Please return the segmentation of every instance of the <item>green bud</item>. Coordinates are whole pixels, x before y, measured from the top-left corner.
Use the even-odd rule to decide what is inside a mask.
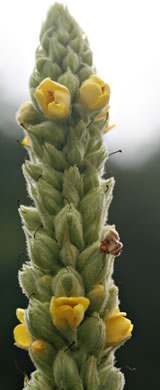
[[[63,244],[64,240],[68,240],[70,239],[72,243],[78,247],[78,249],[82,250],[84,248],[83,233],[81,217],[80,213],[76,210],[72,204],[70,205],[66,205],[56,216],[54,220],[54,225],[55,229],[56,237],[58,241],[61,245]]]
[[[58,264],[59,247],[56,241],[48,236],[42,233],[37,232],[34,238],[27,237],[28,248],[31,259],[34,265],[35,265],[41,269],[55,273],[59,271],[61,267],[59,263]]]
[[[43,302],[50,301],[51,298],[53,294],[51,286],[53,278],[49,275],[45,275],[43,276],[37,280],[36,281],[37,290],[41,298],[42,303]]]
[[[95,242],[95,243],[89,246],[81,252],[79,256],[78,255],[77,264],[77,268],[80,273],[84,267],[87,263],[87,262],[91,256],[92,259],[93,257],[93,256],[95,253],[95,251],[97,255],[97,251],[99,248],[99,242]]]
[[[82,371],[82,376],[84,385],[86,390],[91,390],[89,389],[96,390],[98,389],[99,381],[99,377],[97,367],[97,358],[96,360],[95,356],[90,356],[87,361],[86,361]]]
[[[30,161],[26,160],[25,163],[22,168],[25,173],[26,171],[27,175],[31,176],[31,177],[34,181],[38,181],[40,176],[42,175],[42,167],[40,163],[31,163]]]
[[[84,191],[86,193],[87,193],[93,189],[99,186],[99,181],[98,174],[96,168],[88,164],[87,168],[82,176],[83,177]]]
[[[70,165],[76,165],[80,166],[82,163],[84,157],[85,149],[84,145],[82,144],[81,140],[78,140],[77,136],[74,129],[71,127],[70,126],[69,131],[68,142],[64,148],[64,152],[68,161],[69,161]]]
[[[78,74],[79,79],[81,83],[86,80],[89,79],[89,78],[94,72],[91,67],[86,64],[85,64],[81,66],[79,71]]]
[[[29,353],[32,360],[37,369],[38,369],[47,376],[51,377],[53,381],[53,363],[56,356],[57,352],[53,346],[44,340],[40,339],[38,339],[31,344],[29,348]]]
[[[54,278],[52,283],[52,287],[54,295],[57,297],[62,297],[66,296],[67,297],[71,297],[84,296],[84,291],[83,282],[80,276],[75,270],[68,267],[64,269],[58,272],[58,273]]]
[[[63,246],[60,252],[60,257],[62,261],[65,266],[71,266],[71,267],[75,268],[76,260],[79,252],[77,248],[69,242],[67,241],[65,242],[64,242]]]
[[[73,203],[76,208],[83,194],[83,184],[81,176],[78,168],[76,167],[70,167],[70,169],[64,172],[63,191],[63,197],[67,199],[69,203]]]
[[[61,209],[62,201],[62,197],[60,192],[54,188],[49,184],[42,178],[40,178],[36,185],[37,192],[39,196],[41,203],[44,203],[45,206],[48,211],[53,214],[57,214],[57,212]]]
[[[62,348],[65,344],[63,337],[58,330],[53,324],[50,314],[49,309],[49,303],[40,302],[33,299],[32,301],[32,305],[29,305],[29,306],[25,313],[25,319],[29,332],[33,338],[34,339],[41,339],[46,341],[50,343],[57,349]]]
[[[102,208],[103,209],[104,209],[105,203],[105,193],[103,187],[97,187],[92,190],[84,197],[80,203],[80,212],[82,213],[83,223],[85,227],[85,230],[87,230],[88,226],[92,224],[92,223],[95,219],[98,213],[99,214]]]
[[[111,314],[115,309],[118,305],[119,303],[118,292],[118,288],[114,285],[110,288],[109,289],[108,294],[108,298],[105,303],[102,309],[102,313],[101,314],[102,318],[106,318],[111,315]]]
[[[69,90],[72,97],[73,98],[75,94],[76,92],[77,94],[77,90],[79,87],[79,80],[76,74],[73,74],[68,68],[67,72],[66,72],[59,77],[58,80],[59,83],[67,87]]]
[[[60,66],[59,68],[58,64],[52,64],[51,60],[49,58],[45,57],[43,58],[41,58],[37,59],[36,64],[37,69],[39,73],[43,75],[43,78],[49,77],[54,80],[55,80],[59,77],[62,72]]]
[[[72,74],[76,73],[77,69],[79,68],[80,62],[79,56],[71,49],[73,48],[68,47],[68,53],[65,57],[62,63],[62,67],[64,72],[68,70],[69,69],[74,73]]]
[[[81,381],[80,376],[79,376],[77,367],[74,360],[73,359],[70,354],[66,352],[61,350],[57,355],[56,360],[55,358],[53,369],[55,381],[56,384],[59,389],[69,390],[73,388],[78,388],[81,383]],[[83,386],[79,388],[81,389],[83,389]]]
[[[84,163],[91,165],[97,169],[100,174],[102,173],[103,165],[104,165],[104,161],[107,157],[108,154],[106,150],[106,146],[105,148],[104,145],[97,151],[86,155],[86,157],[84,161]]]
[[[42,224],[41,223],[40,217],[38,212],[36,208],[32,207],[29,207],[21,205],[19,210],[22,221],[24,225],[27,229],[29,231],[36,231],[36,229],[40,228]]]
[[[66,127],[56,123],[57,122],[49,121],[44,121],[41,123],[33,126],[29,126],[29,129],[30,133],[34,134],[37,139],[41,139],[40,138],[45,142],[53,144],[56,148],[60,148],[64,145],[65,141],[66,133]]]
[[[81,272],[81,275],[83,279],[87,291],[97,284],[105,282],[104,281],[109,267],[110,270],[110,261],[109,263],[110,256],[107,255],[103,253],[101,253],[97,250],[86,262],[86,263]]]
[[[82,47],[82,43],[81,36],[77,36],[77,37],[70,41],[70,47],[77,53],[79,53],[80,52]]]
[[[48,377],[43,375],[38,369],[31,374],[31,380],[24,386],[25,390],[52,390],[53,388],[53,379],[51,380],[52,379]]]
[[[61,43],[56,40],[58,39],[53,36],[50,41],[50,52],[49,54],[52,62],[55,63],[61,63],[62,60],[65,55],[66,57],[67,52],[67,48]]]
[[[78,327],[78,338],[82,348],[84,348],[88,353],[93,354],[96,356],[99,356],[99,354],[102,350],[104,346],[106,334],[105,333],[105,325],[103,321],[99,317],[98,313],[93,313],[91,317],[90,317],[82,323],[83,324]]]
[[[44,119],[43,115],[36,111],[33,106],[31,102],[23,103],[19,110],[17,114],[17,119],[22,126],[30,124],[36,124],[40,122]]]
[[[44,159],[45,161],[48,165],[52,164],[54,166],[52,167],[58,170],[58,171],[62,171],[62,172],[69,167],[68,164],[68,163],[64,157],[64,153],[58,150],[53,146],[55,145],[51,145],[47,143],[45,143],[44,154]]]
[[[110,367],[108,367],[103,369],[99,372],[100,384],[98,390],[102,390],[103,388],[109,390],[122,390],[123,388],[125,383],[124,376],[118,369]]]
[[[29,136],[32,152],[34,152],[41,160],[43,156],[43,139],[40,137],[35,136],[32,130],[33,125],[32,127],[30,124],[26,129]]]
[[[87,297],[90,301],[90,304],[88,309],[88,313],[97,312],[101,312],[101,311],[103,307],[106,302],[108,296],[108,292],[107,288],[106,288],[101,284],[97,284],[88,292]]]
[[[19,271],[18,275],[19,283],[23,291],[28,297],[32,295],[33,293],[37,295],[37,291],[34,278],[34,274],[32,266],[31,266],[27,264],[23,264],[23,267],[21,271]]]
[[[46,166],[44,166],[43,171],[43,175],[42,175],[46,182],[47,182],[55,188],[60,191],[62,188],[63,173],[58,171],[53,168],[49,167],[48,169]]]
[[[37,191],[35,187],[32,183],[29,183],[29,180],[26,178],[28,186],[28,191],[32,199],[34,199],[35,204],[38,211],[40,215],[40,218],[42,222],[42,224],[46,232],[47,232],[51,235],[55,234],[54,233],[53,224],[53,215],[50,215],[48,211],[46,209],[43,203],[43,202],[40,201]]]

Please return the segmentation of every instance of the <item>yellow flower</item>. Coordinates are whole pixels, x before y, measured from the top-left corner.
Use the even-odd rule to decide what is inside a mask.
[[[131,337],[132,334],[131,334],[133,327],[133,325],[129,319],[125,318],[126,314],[127,313],[121,312],[120,311],[118,307],[117,307],[113,313],[106,321],[106,330],[107,342],[110,343],[116,343],[118,344],[122,342],[126,339]]]
[[[25,136],[21,143],[23,145],[27,147],[31,144],[30,143],[29,136]]]
[[[69,90],[65,86],[53,81],[49,78],[45,78],[40,84],[36,90],[35,95],[42,111],[50,118],[56,119],[60,119],[65,117],[69,114],[70,108],[71,98]]]
[[[89,110],[92,111],[100,109],[107,105],[109,101],[110,95],[110,88],[108,84],[106,84],[99,78],[95,75],[92,75],[90,78],[83,83],[80,89],[80,100],[82,104],[86,104],[87,105]]]
[[[62,329],[63,330],[67,327],[67,323],[71,328],[76,328],[84,318],[84,314],[87,309],[89,305],[89,299],[82,297],[61,297],[57,298],[53,296],[51,300],[50,307],[50,312],[55,326]]]
[[[13,333],[16,344],[18,346],[22,348],[27,349],[29,346],[32,340],[30,335],[24,323],[24,314],[25,310],[23,309],[19,309],[19,307],[16,311],[16,315],[18,319],[21,323],[14,328]]]

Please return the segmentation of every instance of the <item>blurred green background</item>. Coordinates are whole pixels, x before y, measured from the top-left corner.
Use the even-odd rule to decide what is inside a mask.
[[[111,171],[116,180],[115,192],[109,215],[109,223],[115,223],[120,234],[121,240],[124,244],[123,254],[115,260],[115,268],[114,277],[119,289],[122,311],[126,311],[129,317],[135,325],[132,339],[116,353],[117,367],[121,367],[126,377],[126,383],[125,390],[134,390],[159,388],[159,379],[157,373],[159,366],[159,327],[160,315],[158,302],[160,265],[159,258],[159,197],[160,193],[159,174],[160,159],[159,150],[159,144],[157,144],[157,151],[155,147],[152,155],[146,163],[125,167],[120,164],[121,154],[112,155],[106,165],[106,177],[111,176]],[[18,212],[17,202],[19,199],[21,204],[30,205],[31,201],[27,196],[25,183],[21,170],[21,166],[28,153],[16,142],[16,138],[24,137],[14,118],[18,105],[9,106],[5,103],[0,105],[1,122],[0,127],[0,174],[1,180],[0,203],[0,257],[1,261],[0,284],[1,310],[0,332],[1,338],[1,362],[0,389],[11,390],[17,390],[23,388],[24,373],[29,374],[32,369],[32,365],[25,351],[16,348],[13,344],[12,329],[17,323],[15,312],[17,307],[26,307],[27,302],[18,285],[17,273],[23,263],[27,258],[24,237]],[[134,367],[137,371],[131,371]],[[11,138],[8,133],[12,134]]]

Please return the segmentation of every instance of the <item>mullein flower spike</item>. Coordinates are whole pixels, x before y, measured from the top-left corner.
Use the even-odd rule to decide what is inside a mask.
[[[29,261],[23,267],[19,274],[19,283],[27,297],[32,300],[27,309],[17,309],[17,316],[20,322],[13,330],[16,345],[27,350],[36,368],[24,390],[90,390],[122,390],[124,385],[124,376],[114,365],[114,351],[131,336],[133,324],[119,310],[118,289],[115,285],[112,276],[115,257],[121,254],[122,244],[114,227],[107,224],[108,212],[111,201],[114,184],[114,178],[103,180],[104,165],[108,155],[102,136],[113,126],[109,126],[109,112],[110,86],[95,74],[95,69],[92,64],[92,55],[86,36],[64,6],[56,3],[50,9],[41,30],[39,46],[36,51],[36,65],[30,79],[30,90],[32,102],[23,103],[18,112],[17,119],[24,130],[25,136],[21,143],[28,150],[29,160],[24,162],[23,171],[27,184],[28,191],[33,203],[32,207],[21,206],[19,210],[26,238]]]

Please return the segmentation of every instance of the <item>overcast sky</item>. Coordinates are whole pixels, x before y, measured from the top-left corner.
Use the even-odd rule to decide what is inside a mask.
[[[70,13],[74,16],[88,36],[91,48],[94,54],[94,63],[97,69],[97,75],[111,85],[111,123],[116,123],[117,127],[105,136],[110,146],[111,151],[121,148],[124,155],[120,159],[123,164],[131,159],[133,164],[137,159],[144,159],[142,149],[149,153],[155,150],[160,137],[160,46],[159,42],[160,36],[160,0],[100,0],[96,1],[84,0],[66,0]],[[34,66],[34,54],[37,46],[40,29],[48,8],[55,1],[47,0],[6,0],[0,4],[0,47],[1,59],[0,63],[1,83],[1,90],[5,99],[16,100],[19,104],[25,100],[29,100],[28,80]]]

